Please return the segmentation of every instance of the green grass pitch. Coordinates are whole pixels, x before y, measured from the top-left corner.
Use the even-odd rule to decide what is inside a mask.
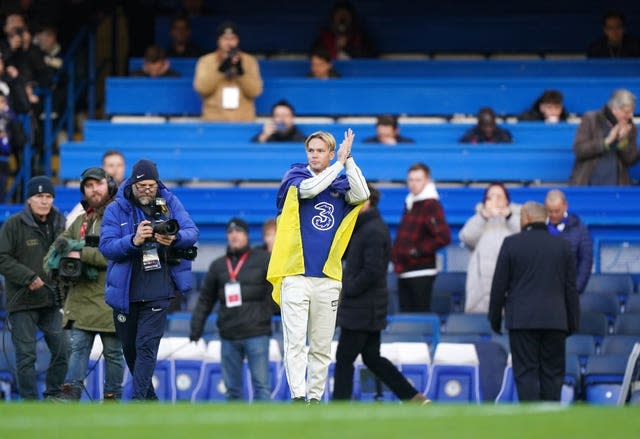
[[[257,439],[278,438],[310,439],[315,438],[423,438],[427,439],[457,438],[489,439],[504,438],[524,439],[529,438],[560,439],[579,438],[640,438],[640,407],[563,406],[552,404],[514,405],[444,405],[435,403],[428,406],[401,404],[354,403],[311,406],[287,404],[146,404],[76,404],[14,403],[0,405],[0,439],[23,438],[118,438],[253,438]]]

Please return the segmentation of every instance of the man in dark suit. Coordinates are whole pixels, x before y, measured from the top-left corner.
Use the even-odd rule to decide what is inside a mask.
[[[493,279],[488,317],[495,332],[500,332],[503,306],[505,310],[505,325],[509,332],[513,369],[519,401],[559,401],[565,372],[565,338],[579,328],[579,300],[576,288],[575,261],[569,243],[563,239],[549,234],[545,221],[548,213],[543,205],[528,201],[521,209],[521,233],[505,238],[500,251]]]
[[[380,356],[380,331],[386,327],[388,296],[386,274],[390,256],[391,242],[388,229],[376,207],[380,196],[376,189],[369,185],[370,196],[361,209],[347,253],[340,304],[337,315],[337,325],[342,328],[336,354],[335,378],[333,400],[349,400],[352,396],[354,367],[353,362],[360,353],[364,364],[394,392],[399,399],[426,404],[430,401],[410,384],[398,369],[387,359]]]

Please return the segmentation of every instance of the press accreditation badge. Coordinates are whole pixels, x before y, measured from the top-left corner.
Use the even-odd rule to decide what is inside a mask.
[[[237,109],[239,106],[240,92],[238,87],[224,87],[222,90],[222,107],[225,109]]]
[[[151,271],[156,270],[161,268],[161,265],[157,249],[155,243],[145,243],[143,249],[143,253],[142,258],[144,271]]]
[[[242,305],[242,300],[240,284],[239,282],[227,282],[225,285],[225,299],[227,308],[237,307]]]

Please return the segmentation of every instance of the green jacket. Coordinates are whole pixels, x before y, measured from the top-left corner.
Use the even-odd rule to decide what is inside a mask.
[[[112,309],[104,302],[104,292],[106,276],[107,259],[102,255],[97,247],[85,247],[81,251],[81,260],[83,264],[92,266],[98,269],[98,279],[90,280],[85,277],[73,283],[68,292],[64,308],[63,321],[63,327],[68,328],[72,326],[79,329],[98,332],[115,332]],[[95,213],[89,216],[85,213],[79,216],[61,236],[66,238],[79,240],[85,238],[80,234],[83,223],[87,220],[86,234],[99,236],[104,208],[99,213]]]
[[[53,228],[53,233],[46,236],[37,224],[28,206],[24,210],[13,215],[5,222],[0,230],[0,273],[5,277],[6,291],[6,308],[8,312],[20,311],[53,306],[53,283],[50,277],[43,271],[43,259],[57,235],[64,230],[65,218],[54,206],[49,215]],[[38,277],[45,281],[45,286],[35,291],[29,291],[28,285]]]

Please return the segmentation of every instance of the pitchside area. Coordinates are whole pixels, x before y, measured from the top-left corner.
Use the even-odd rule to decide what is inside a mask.
[[[500,406],[490,405],[438,405],[420,406],[393,404],[336,404],[312,406],[284,404],[259,405],[213,404],[192,405],[188,404],[110,404],[101,405],[24,403],[0,406],[0,438],[145,438],[169,437],[174,438],[214,437],[221,438],[301,438],[433,438],[515,438],[519,439],[534,438],[618,438],[637,437],[640,430],[640,410],[636,407],[561,406],[552,404]]]

